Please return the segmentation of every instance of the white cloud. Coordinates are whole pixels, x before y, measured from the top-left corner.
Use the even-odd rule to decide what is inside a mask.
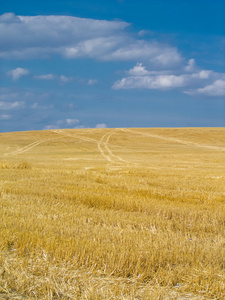
[[[73,80],[73,78],[72,77],[68,77],[64,75],[61,75],[59,78],[62,83],[67,83]]]
[[[76,119],[68,119],[70,118],[63,120],[58,120],[52,124],[47,125],[43,128],[48,130],[55,129],[64,129],[69,127],[74,129],[75,128],[84,128],[84,126],[82,125],[78,125],[80,122],[80,120]]]
[[[44,127],[43,130],[48,130],[59,129],[61,128],[57,125],[48,125]]]
[[[88,85],[94,85],[98,83],[98,80],[96,79],[89,79],[88,81]]]
[[[171,75],[171,70],[151,70],[151,71],[146,69],[147,67],[142,64],[144,63],[140,63],[138,62],[134,67],[129,69],[126,73],[127,74],[131,76],[145,76],[150,75],[148,76],[165,75]]]
[[[68,77],[64,75],[56,76],[58,75],[50,74],[46,74],[44,75],[38,75],[34,76],[35,79],[42,80],[52,80],[57,79],[63,83],[67,83],[73,80],[73,78],[72,77]]]
[[[24,103],[23,101],[21,102],[17,101],[13,102],[8,102],[0,101],[0,109],[3,110],[9,110],[13,109],[20,108],[24,107]]]
[[[11,12],[0,16],[0,58],[14,58],[18,59],[47,58],[53,55],[59,55],[67,59],[89,58],[104,61],[130,61],[134,64],[133,68],[128,69],[123,78],[115,82],[112,87],[115,89],[129,89],[133,88],[166,90],[171,89],[178,89],[187,94],[192,95],[223,96],[224,92],[223,86],[225,78],[225,74],[199,68],[193,58],[187,60],[181,55],[176,47],[160,42],[155,41],[157,37],[155,33],[142,30],[137,35],[125,30],[130,25],[125,22],[88,19],[69,16],[17,16]],[[64,75],[44,74],[33,77],[37,79],[48,80],[57,79],[60,84],[67,83],[75,79]],[[29,70],[22,68],[18,68],[8,72],[8,75],[12,77],[15,81],[24,76],[29,74]],[[19,98],[11,93],[10,103],[19,101]],[[86,83],[92,85],[97,83],[97,79],[90,78]],[[25,100],[29,98],[35,102],[34,95],[27,93]],[[145,40],[144,37],[154,34],[154,40],[149,38]],[[0,101],[5,101],[0,95]],[[5,95],[2,97],[9,97],[10,95]],[[65,120],[63,125],[67,124]]]
[[[35,103],[31,105],[32,110],[33,109],[37,109],[39,107],[38,103]]]
[[[87,39],[79,42],[75,45],[68,47],[65,48],[63,53],[66,58],[73,58],[84,57],[95,58],[101,60],[112,60],[111,54],[114,49],[115,48],[119,47],[119,46],[123,41],[119,35],[115,35],[117,36],[99,37],[94,37],[91,39]]]
[[[0,114],[0,120],[6,120],[11,119],[11,116],[9,115],[4,114]]]
[[[140,37],[144,37],[144,36],[153,34],[155,33],[149,30],[140,30],[138,33],[138,34]]]
[[[88,42],[99,38],[102,39],[115,35],[119,35],[129,24],[125,22],[88,19],[69,16],[58,16],[54,15],[48,16],[41,15],[37,16],[16,16],[11,13],[9,14],[4,14],[0,16],[0,38],[1,44],[0,53],[0,57],[5,58],[21,58],[46,57],[52,54],[57,54],[66,55],[69,57],[73,57],[80,42],[87,42],[83,45],[86,47],[92,42]]]
[[[151,59],[150,60],[152,64],[155,64],[156,62],[160,65],[166,67],[171,67],[174,65],[176,65],[182,62],[182,58],[180,54],[178,53],[177,48],[173,47],[174,48],[168,47],[162,49],[160,54],[155,57],[154,57]]]
[[[14,15],[16,14],[12,13],[4,13],[4,14],[0,16],[0,23],[10,24],[17,23],[21,23],[20,19],[18,19],[20,18]]]
[[[0,88],[0,100],[3,110],[3,107],[9,109],[11,109],[24,108],[26,103],[37,103],[49,100],[52,95],[49,93],[39,93],[31,92],[28,90],[20,88]]]
[[[217,80],[211,84],[206,86],[202,88],[199,88],[195,90],[186,91],[184,92],[190,95],[201,95],[208,96],[212,97],[225,96],[225,80],[219,79]]]
[[[136,66],[135,65],[132,69],[131,68],[128,72],[129,75],[138,76],[147,75],[151,73],[145,69],[147,68],[145,66],[144,67],[142,63],[137,63]]]
[[[160,90],[175,89],[181,89],[185,93],[191,95],[195,95],[200,94],[210,96],[223,96],[225,92],[225,73],[218,73],[208,70],[204,70],[198,69],[193,59],[188,62],[188,67],[185,72],[176,75],[171,71],[148,71],[145,66],[141,63],[137,63],[134,67],[127,72],[128,76],[116,81],[112,87],[114,89],[156,89]]]
[[[77,125],[80,121],[77,119],[66,119],[66,123],[71,126],[73,125]]]
[[[100,123],[96,125],[95,128],[107,128],[107,125],[104,123]]]
[[[194,78],[203,79],[207,79],[214,75],[214,72],[209,70],[201,70],[195,73],[193,73],[192,77]]]
[[[29,74],[29,71],[27,69],[21,68],[20,67],[7,72],[7,75],[12,76],[13,80],[17,81],[15,80],[17,80],[21,77]]]
[[[78,56],[78,52],[79,52],[78,48],[74,47],[67,47],[66,49],[65,47],[64,53],[65,57],[69,58],[73,58],[77,56]]]
[[[11,13],[9,14],[4,14],[0,16],[0,58],[15,58],[19,59],[40,58],[46,58],[52,55],[60,55],[69,59],[83,57],[96,59],[104,61],[112,61],[116,60],[129,61],[138,61],[151,63],[154,66],[170,67],[181,63],[182,58],[176,47],[174,47],[154,41],[149,42],[144,40],[136,39],[124,29],[130,25],[128,23],[119,21],[111,21],[88,19],[69,16],[17,16]],[[147,32],[142,31],[141,35]]]
[[[56,77],[52,74],[48,74],[44,75],[41,75],[35,76],[35,79],[48,80],[52,80]]]
[[[157,76],[134,76],[128,77],[114,83],[113,88],[116,89],[124,89],[139,88],[144,89],[142,88],[151,89],[167,89],[181,87],[185,85],[186,80],[185,76],[165,75],[159,75]]]
[[[123,45],[115,50],[103,56],[102,59],[109,60],[120,60],[129,61],[136,60],[147,62],[151,64],[152,66],[157,67],[161,66],[164,67],[171,67],[177,65],[181,63],[183,59],[178,52],[177,48],[155,42],[148,42],[144,40],[124,39]]]
[[[185,71],[190,72],[194,72],[196,68],[196,66],[195,59],[190,59],[188,62],[188,63],[185,68]]]

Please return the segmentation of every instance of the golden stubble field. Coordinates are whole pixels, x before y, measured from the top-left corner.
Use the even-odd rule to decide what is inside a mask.
[[[133,128],[131,129],[84,129],[2,133],[0,135],[0,299],[225,299],[225,128]]]

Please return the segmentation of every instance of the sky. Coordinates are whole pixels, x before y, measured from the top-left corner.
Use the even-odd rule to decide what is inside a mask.
[[[0,5],[0,132],[74,128],[162,127],[225,127],[225,0],[219,0],[106,0],[72,0],[32,0],[1,0]]]

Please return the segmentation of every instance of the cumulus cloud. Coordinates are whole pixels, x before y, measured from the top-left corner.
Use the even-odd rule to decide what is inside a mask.
[[[29,74],[29,71],[26,69],[22,68],[18,67],[20,68],[17,68],[7,72],[8,77],[9,76],[12,76],[13,80],[15,80],[15,81],[19,79],[21,77]]]
[[[43,129],[51,130],[52,129],[63,129],[68,128],[68,127],[73,129],[76,128],[84,128],[84,126],[82,125],[78,125],[80,122],[80,120],[76,119],[71,119],[67,118],[69,119],[59,120],[58,120],[52,124],[50,124],[46,125]]]
[[[147,68],[145,66],[144,67],[142,63],[137,63],[136,66],[135,66],[128,71],[129,76],[130,75],[137,76],[147,75],[151,73],[145,69]]]
[[[225,74],[199,68],[193,58],[186,60],[180,53],[176,47],[161,42],[157,42],[155,33],[142,30],[137,34],[133,34],[125,29],[131,24],[125,22],[88,19],[69,16],[58,16],[54,15],[50,16],[17,16],[12,13],[7,13],[0,16],[0,58],[7,59],[15,58],[18,59],[47,58],[54,55],[59,55],[65,59],[73,59],[86,58],[104,61],[122,61],[131,62],[135,66],[127,70],[122,78],[114,83],[112,89],[133,89],[131,88],[164,90],[173,89],[178,89],[184,93],[191,95],[196,95],[215,96],[219,97],[224,95],[224,87]],[[64,75],[45,74],[34,76],[35,79],[44,80],[51,80],[55,79],[62,84],[67,83],[75,79]],[[17,68],[8,72],[8,75],[15,81],[24,76],[29,74],[29,70],[22,68]],[[97,79],[88,79],[87,85],[93,85],[97,83]],[[154,33],[154,40],[150,38]],[[148,34],[148,40],[144,38]]]
[[[197,68],[194,60],[189,60],[184,72],[176,75],[171,72],[173,71],[149,71],[142,63],[138,63],[126,73],[129,75],[115,82],[112,87],[114,89],[155,89],[159,90],[178,89],[182,90],[182,92],[191,95],[219,96],[223,96],[225,92],[225,73],[217,73],[210,70],[205,70]]]
[[[201,95],[214,97],[221,96],[225,96],[225,80],[219,79],[217,80],[211,84],[204,86],[206,87],[196,89],[196,90],[185,91],[185,93],[189,94],[190,95]]]
[[[196,64],[195,59],[190,59],[185,67],[185,71],[190,72],[194,72],[196,68]]]
[[[125,30],[129,23],[118,21],[112,21],[88,19],[69,16],[17,16],[12,13],[0,15],[0,58],[15,58],[19,59],[40,58],[46,58],[52,55],[60,55],[68,59],[84,57],[107,61],[112,61],[116,60],[125,61],[146,61],[156,66],[172,66],[181,63],[182,58],[176,47],[171,47],[170,45],[159,43],[155,41],[148,41],[141,39],[135,39],[132,35]]]
[[[39,75],[34,77],[35,79],[46,80],[52,80],[56,77],[52,74],[48,74],[44,75]]]
[[[41,93],[31,92],[28,90],[20,88],[0,88],[0,102],[1,104],[0,109],[18,109],[26,107],[27,103],[31,103],[31,102],[35,103],[44,102],[48,101],[49,99],[52,95],[48,93]]]
[[[153,89],[166,89],[180,87],[184,86],[186,80],[185,76],[165,75],[160,75],[156,76],[135,76],[124,78],[121,80],[116,82],[113,86],[114,89],[124,89],[139,88],[144,89],[142,88]]]
[[[96,125],[95,128],[107,128],[107,125],[104,123],[100,123]]]
[[[11,119],[11,116],[9,115],[4,114],[0,114],[0,120],[6,120]]]
[[[21,58],[46,57],[52,54],[61,54],[69,57],[74,55],[76,51],[76,47],[80,47],[78,43],[88,41],[84,44],[84,48],[88,50],[88,47],[93,43],[91,41],[98,38],[103,39],[113,35],[117,35],[126,28],[129,24],[125,22],[88,19],[69,16],[19,16],[17,16],[11,13],[9,14],[4,14],[0,16],[0,39],[1,43],[0,52],[0,57],[5,58]]]
[[[77,119],[66,119],[66,123],[69,125],[77,125],[80,121]]]
[[[62,83],[67,83],[73,80],[73,78],[72,77],[68,77],[64,75],[61,75],[59,78]]]
[[[95,37],[78,42],[78,43],[64,49],[63,50],[63,55],[68,58],[75,58],[84,57],[95,58],[101,60],[111,60],[113,59],[111,55],[111,54],[114,49],[114,48],[118,48],[121,43],[123,42],[121,37],[120,37],[118,32],[118,35],[114,36],[102,37]]]
[[[40,80],[58,80],[62,83],[67,83],[73,80],[73,78],[72,77],[68,77],[64,75],[60,75],[60,76],[52,74],[45,74],[43,75],[35,75],[34,78]]]
[[[24,102],[22,101],[8,102],[0,101],[0,109],[3,110],[7,110],[16,109],[24,107]]]
[[[4,13],[4,14],[0,16],[0,23],[6,24],[10,24],[21,23],[20,18],[18,17],[13,13]]]
[[[96,79],[89,79],[88,81],[88,85],[94,85],[98,83],[98,80]]]
[[[50,124],[52,125],[47,125],[42,129],[47,130],[60,129],[60,126],[58,125],[54,125]]]
[[[149,30],[140,30],[138,33],[139,36],[142,37],[147,36],[145,35],[150,35],[154,34],[154,32]]]
[[[115,50],[107,54],[103,55],[102,59],[109,60],[137,61],[138,60],[144,61],[151,64],[152,66],[157,67],[161,66],[162,67],[169,67],[176,66],[181,63],[183,59],[176,47],[173,47],[155,42],[148,42],[143,40],[126,39],[128,40],[124,40],[124,44],[119,47]]]
[[[31,107],[33,109],[37,109],[39,106],[37,102],[36,102],[32,104]]]

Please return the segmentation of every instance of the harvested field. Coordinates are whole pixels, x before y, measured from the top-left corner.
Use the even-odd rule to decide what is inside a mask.
[[[0,299],[181,299],[225,299],[225,128],[128,128],[124,129],[76,129],[5,133],[0,134]]]

